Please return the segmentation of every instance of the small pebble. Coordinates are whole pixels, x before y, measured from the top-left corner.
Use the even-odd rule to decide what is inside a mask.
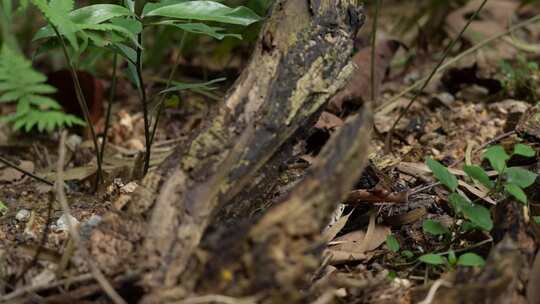
[[[68,215],[64,214],[57,220],[55,232],[58,232],[69,231]],[[70,215],[69,218],[71,219],[71,223],[76,226],[79,224],[79,221],[74,217]]]
[[[31,215],[31,213],[30,211],[25,209],[22,209],[18,211],[15,217],[17,221],[21,222],[25,222],[28,221]]]

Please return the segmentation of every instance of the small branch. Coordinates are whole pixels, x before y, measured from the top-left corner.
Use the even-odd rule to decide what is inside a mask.
[[[443,55],[435,67],[431,72],[423,84],[410,101],[405,108],[394,122],[388,133],[386,137],[385,144],[385,149],[387,153],[391,151],[391,139],[395,128],[399,122],[405,115],[414,103],[423,92],[423,91],[428,84],[435,75],[446,59],[456,43],[460,39],[471,23],[486,4],[487,0],[484,0],[474,13],[468,20],[464,26],[461,31],[451,42],[444,51]]]
[[[93,279],[93,275],[88,273],[84,274],[78,276],[56,281],[51,283],[42,284],[34,285],[30,285],[19,288],[12,292],[6,295],[0,296],[0,303],[9,301],[27,294],[38,292],[43,290],[47,290],[62,285],[88,281]]]
[[[0,163],[2,163],[7,166],[20,172],[38,181],[48,185],[51,186],[55,185],[54,184],[32,173],[27,171],[12,163],[8,160],[0,156]]]
[[[84,118],[90,130],[92,138],[97,159],[96,189],[102,180],[102,160],[97,138],[94,127],[90,119],[90,115],[87,103],[84,96],[77,73],[74,65],[68,53],[67,47],[65,42],[62,36],[54,25],[50,24],[56,35],[60,41],[65,59],[69,67],[75,88],[77,100],[81,109],[83,112]]]

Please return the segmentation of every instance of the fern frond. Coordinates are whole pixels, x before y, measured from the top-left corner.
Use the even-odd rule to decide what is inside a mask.
[[[5,102],[17,102],[16,113],[2,117],[1,120],[13,123],[13,129],[16,130],[22,129],[27,132],[36,127],[40,131],[46,130],[51,131],[58,127],[77,125],[84,125],[83,121],[75,116],[66,114],[60,111],[61,107],[56,101],[49,97],[42,95],[56,92],[55,88],[45,83],[46,77],[32,68],[30,61],[4,44],[0,52],[0,103]]]
[[[79,48],[77,40],[76,33],[79,29],[77,25],[68,18],[68,14],[73,8],[73,0],[52,0],[48,4],[47,0],[30,0],[43,14],[50,24],[54,25],[58,29],[59,33],[66,37],[72,47],[77,51]]]

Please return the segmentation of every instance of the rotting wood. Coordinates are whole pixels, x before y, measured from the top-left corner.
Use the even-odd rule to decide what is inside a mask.
[[[224,106],[209,120],[206,128],[182,145],[156,170],[145,177],[127,205],[127,209],[139,232],[141,219],[147,219],[146,232],[142,239],[142,248],[130,247],[130,255],[137,255],[141,268],[147,270],[142,283],[156,296],[181,286],[182,291],[195,288],[180,280],[184,274],[197,276],[191,272],[185,274],[187,265],[192,260],[207,227],[218,209],[230,202],[293,134],[308,122],[347,81],[357,67],[349,61],[352,55],[354,38],[363,21],[361,7],[356,0],[277,0],[264,27],[250,63],[227,96]],[[308,198],[314,201],[324,197],[338,200],[350,190],[347,183],[331,179],[335,172],[343,174],[342,169],[348,166],[341,158],[329,158],[335,167],[321,166],[330,182],[339,182],[328,191],[317,192],[317,181],[312,178],[291,195],[291,199],[299,199],[304,191],[318,196]],[[322,222],[321,215],[329,216],[332,210],[324,204],[337,204],[337,200],[323,204],[327,208],[315,208],[317,228]],[[327,152],[329,157],[358,147],[352,142],[338,142],[341,146],[335,146],[336,153]],[[130,225],[105,223],[104,227],[126,227]],[[114,237],[125,243],[128,238],[119,236],[117,231]],[[102,267],[107,268],[109,260],[96,258],[104,263]],[[354,124],[356,133],[359,126]],[[345,159],[353,155],[344,155]],[[95,247],[100,244],[90,243]],[[362,142],[367,143],[367,137]]]

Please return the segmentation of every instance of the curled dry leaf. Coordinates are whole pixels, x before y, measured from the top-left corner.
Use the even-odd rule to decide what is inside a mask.
[[[12,182],[22,179],[25,174],[15,169],[8,167],[4,167],[0,168],[0,182]],[[34,171],[34,163],[30,161],[21,161],[18,165],[20,168],[28,172],[33,173]]]
[[[463,36],[469,41],[474,42],[479,38],[482,39],[504,32],[519,6],[518,1],[498,0],[488,1],[480,13],[478,19],[473,21]],[[446,21],[450,35],[455,37],[465,25],[470,17],[484,0],[474,0],[469,2],[465,5],[449,14]]]
[[[330,100],[328,108],[333,112],[340,112],[345,102],[350,102],[360,104],[371,99],[371,54],[372,50],[371,47],[366,47],[358,52],[352,59],[358,68],[346,86]],[[394,56],[400,45],[400,42],[393,40],[383,40],[378,43],[376,47],[375,71],[376,97],[379,93],[380,87],[386,72]]]
[[[334,129],[334,128],[342,126],[344,122],[343,121],[342,119],[331,113],[326,111],[323,111],[316,124],[315,123],[315,128],[322,129]]]
[[[375,225],[374,229],[368,241],[364,242],[366,232],[362,230],[353,231],[337,238],[330,242],[330,247],[326,250],[333,256],[330,260],[330,264],[337,264],[350,261],[362,260],[371,256],[368,252],[373,251],[384,243],[387,237],[391,232],[390,228],[382,225]]]

